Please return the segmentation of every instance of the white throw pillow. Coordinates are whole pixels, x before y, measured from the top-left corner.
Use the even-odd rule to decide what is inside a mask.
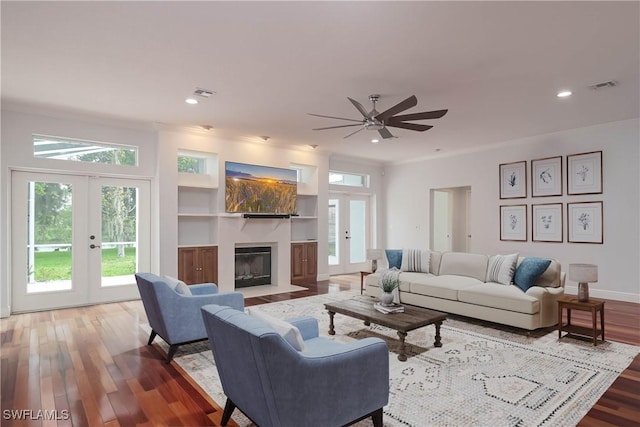
[[[165,275],[164,277],[163,277],[165,281],[171,288],[171,289],[175,290],[179,283],[181,283],[187,285],[184,282],[174,277]]]
[[[516,254],[504,255],[495,255],[490,258],[486,282],[496,282],[505,285],[510,285],[513,281],[513,279],[519,254],[515,253]]]
[[[426,250],[410,249],[403,249],[402,257],[401,266],[400,270],[407,272],[418,272],[429,273],[430,268],[430,264],[431,252]]]
[[[295,349],[298,351],[304,351],[304,341],[300,332],[297,327],[283,320],[277,318],[259,309],[251,307],[246,310],[249,314],[267,323]]]
[[[188,285],[181,281],[179,281],[179,282],[176,286],[175,291],[180,294],[187,296],[188,296],[192,295],[191,290],[190,290]]]

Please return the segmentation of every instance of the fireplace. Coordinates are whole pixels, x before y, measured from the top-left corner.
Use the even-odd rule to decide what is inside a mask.
[[[235,247],[235,288],[239,288],[271,284],[271,246],[262,246],[258,247]]]

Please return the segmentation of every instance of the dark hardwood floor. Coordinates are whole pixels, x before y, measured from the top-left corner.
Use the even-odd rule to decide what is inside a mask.
[[[148,335],[138,326],[147,320],[140,300],[94,306],[16,315],[0,320],[1,338],[1,426],[220,426],[222,411],[175,363],[164,364],[165,353],[156,345],[146,346]],[[579,425],[587,426],[640,426],[640,356],[638,356],[601,398]],[[606,301],[606,340],[640,345],[640,304]],[[337,283],[322,282],[299,292],[247,299],[246,306],[321,294],[340,289],[359,289],[359,278],[350,285],[348,280]],[[574,312],[573,323],[590,324],[590,313]],[[10,419],[20,415],[22,420]]]

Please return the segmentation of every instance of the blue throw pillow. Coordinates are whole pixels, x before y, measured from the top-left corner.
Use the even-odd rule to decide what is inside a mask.
[[[552,260],[533,257],[526,257],[517,268],[514,275],[514,283],[525,292],[531,287],[533,286],[538,277],[544,273],[550,264]]]
[[[389,268],[393,268],[394,267],[398,269],[401,269],[402,259],[402,250],[400,249],[395,249],[391,250],[387,249],[389,250],[385,250],[389,266]]]

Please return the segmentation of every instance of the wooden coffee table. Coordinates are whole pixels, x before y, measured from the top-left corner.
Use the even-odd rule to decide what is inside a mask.
[[[434,324],[436,333],[434,347],[442,347],[440,332],[440,327],[446,318],[446,314],[439,312],[415,306],[405,305],[405,313],[398,313],[384,314],[376,310],[373,305],[378,300],[367,297],[357,297],[349,300],[329,303],[324,304],[329,313],[330,319],[329,335],[335,335],[334,324],[334,315],[337,313],[363,320],[366,326],[372,323],[387,327],[396,330],[400,340],[400,345],[398,357],[399,361],[406,361],[407,357],[405,351],[405,339],[408,332],[424,326]]]

